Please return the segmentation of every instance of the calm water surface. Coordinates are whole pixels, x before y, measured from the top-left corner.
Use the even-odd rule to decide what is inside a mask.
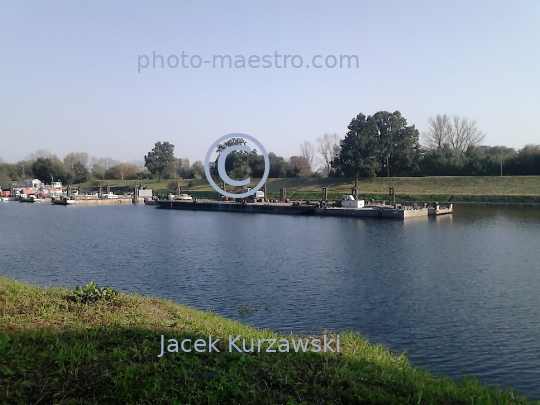
[[[475,375],[488,382],[517,388],[517,393],[540,400],[540,210],[499,208],[457,208],[453,216],[403,221],[372,219],[299,217],[202,212],[178,212],[142,206],[108,206],[70,207],[10,202],[0,204],[0,274],[45,285],[80,285],[94,279],[99,285],[111,285],[122,291],[155,295],[282,332],[308,332],[356,330],[373,342],[384,344],[396,352],[407,351],[414,364],[426,366],[435,374],[452,376]],[[260,309],[243,316],[238,310],[244,304]]]

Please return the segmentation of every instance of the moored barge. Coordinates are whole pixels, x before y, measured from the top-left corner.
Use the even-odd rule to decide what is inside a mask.
[[[236,212],[247,213],[257,213],[295,215],[311,214],[315,207],[307,205],[299,205],[284,203],[242,203],[223,201],[225,202],[207,201],[199,201],[195,200],[191,202],[179,200],[157,200],[157,208],[182,210],[203,211]]]

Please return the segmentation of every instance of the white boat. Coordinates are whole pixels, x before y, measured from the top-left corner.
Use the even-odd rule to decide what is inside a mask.
[[[31,195],[21,194],[21,197],[19,201],[22,202],[39,203],[44,201],[44,199],[39,197],[35,195]]]
[[[184,194],[174,195],[170,194],[172,195],[169,195],[169,200],[183,201],[188,202],[192,202],[193,200],[192,196],[188,194]]]
[[[363,208],[365,204],[364,200],[357,200],[351,195],[343,195],[341,203],[342,208],[354,209],[358,209]]]

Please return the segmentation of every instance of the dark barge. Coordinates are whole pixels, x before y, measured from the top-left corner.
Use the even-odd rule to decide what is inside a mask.
[[[254,213],[296,215],[307,215],[313,213],[315,206],[311,205],[299,205],[284,203],[241,203],[224,201],[222,202],[200,200],[191,202],[178,200],[156,200],[158,208],[169,209],[201,211],[237,212],[248,213]]]

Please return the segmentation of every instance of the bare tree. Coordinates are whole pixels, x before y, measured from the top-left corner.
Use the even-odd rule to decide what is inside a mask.
[[[313,144],[309,141],[304,141],[304,142],[300,144],[301,154],[301,155],[306,161],[308,165],[309,175],[310,175],[314,172],[315,166],[314,160],[315,158],[315,148]]]
[[[478,146],[486,136],[477,128],[475,120],[471,121],[467,118],[461,118],[457,115],[451,118],[445,114],[443,115],[438,115],[434,118],[430,117],[428,121],[429,125],[428,131],[424,135],[430,148],[435,149],[441,149],[446,146],[450,148],[458,155],[463,155],[470,146]]]
[[[450,117],[445,114],[443,115],[437,115],[435,118],[431,117],[428,119],[429,125],[428,131],[424,135],[427,141],[429,147],[433,149],[442,149],[446,145],[450,145],[451,140],[453,131],[453,127],[451,122]]]
[[[324,166],[325,175],[328,176],[330,172],[331,168],[331,163],[334,159],[339,153],[340,147],[339,143],[340,139],[336,133],[332,134],[326,133],[321,137],[317,138],[317,148],[323,159],[325,167]]]
[[[39,158],[46,158],[59,159],[53,154],[45,149],[39,149],[34,153],[32,153],[27,156],[25,160],[35,161]]]
[[[84,152],[71,152],[66,155],[63,160],[64,166],[66,170],[71,170],[72,166],[76,163],[79,162],[84,166],[86,167],[89,163],[90,159],[88,153]]]
[[[469,147],[478,146],[484,138],[485,136],[476,126],[476,120],[470,121],[466,118],[461,118],[458,116],[453,116],[453,136],[451,142],[451,146],[458,155],[463,155]]]

